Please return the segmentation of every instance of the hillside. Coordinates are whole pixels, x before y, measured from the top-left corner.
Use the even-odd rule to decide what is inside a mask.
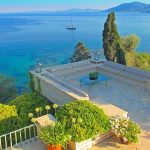
[[[121,4],[118,6],[102,11],[105,12],[112,12],[112,11],[120,13],[128,13],[132,12],[139,13],[150,13],[150,4],[146,4],[139,2],[134,2],[130,3],[127,3]]]

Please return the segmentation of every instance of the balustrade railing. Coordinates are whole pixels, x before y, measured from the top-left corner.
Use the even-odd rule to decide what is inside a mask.
[[[32,125],[16,130],[7,134],[3,135],[0,136],[0,150],[2,150],[6,149],[6,150],[13,147],[13,146],[17,146],[17,145],[22,143],[25,142],[27,143],[27,141],[32,139],[33,138],[37,136],[37,129],[35,124],[32,124]]]

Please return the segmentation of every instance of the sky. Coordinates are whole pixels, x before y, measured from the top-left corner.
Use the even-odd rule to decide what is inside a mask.
[[[0,12],[17,12],[34,11],[47,11],[60,10],[64,10],[68,9],[77,8],[86,9],[84,8],[98,9],[103,10],[111,7],[116,6],[122,3],[124,3],[136,1],[147,3],[149,2],[150,4],[150,0],[0,0]]]

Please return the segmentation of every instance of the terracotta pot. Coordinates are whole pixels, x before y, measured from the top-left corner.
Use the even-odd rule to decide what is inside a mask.
[[[121,142],[124,144],[130,144],[130,142],[125,138],[121,137]]]
[[[47,150],[61,150],[62,148],[62,146],[60,145],[47,145]]]

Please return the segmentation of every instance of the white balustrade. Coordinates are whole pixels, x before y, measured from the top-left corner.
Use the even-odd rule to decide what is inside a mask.
[[[9,133],[4,135],[1,135],[0,138],[0,150],[11,148],[14,146],[17,146],[18,144],[22,144],[21,143],[26,141],[27,143],[27,140],[31,140],[31,139],[36,137],[37,135],[36,130],[36,126],[37,125],[33,124],[32,125],[25,127]]]
[[[82,61],[71,63],[60,65],[52,67],[47,70],[50,72],[54,72],[64,70],[66,70],[78,67],[90,64],[90,61],[89,60],[86,60]]]
[[[112,67],[116,69],[117,69],[131,73],[139,75],[150,79],[150,72],[139,69],[138,68],[130,67],[124,65],[109,61],[105,61],[104,64],[105,65],[110,66],[108,67]]]

